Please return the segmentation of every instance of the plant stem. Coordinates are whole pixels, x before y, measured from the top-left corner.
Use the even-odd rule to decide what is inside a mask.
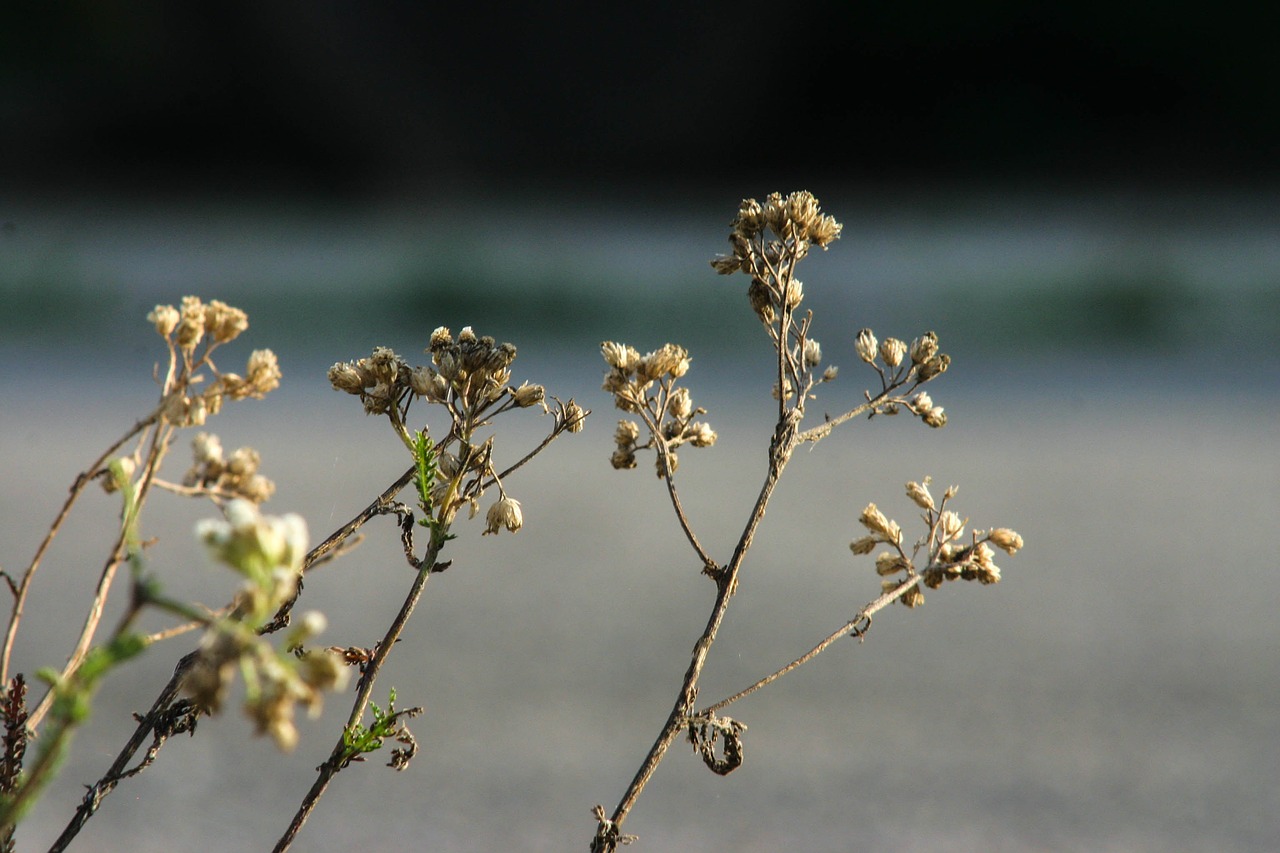
[[[377,677],[420,599],[425,586],[435,568],[435,563],[444,542],[433,536],[426,554],[419,567],[414,582],[403,603],[399,612],[369,661],[359,682],[357,695],[346,725],[328,759],[319,766],[317,778],[303,799],[290,824],[273,849],[277,853],[287,850],[323,795],[333,777],[349,763],[344,734],[361,720],[370,700]]]
[[[613,830],[621,826],[673,742],[690,717],[696,697],[698,683],[709,652],[736,588],[739,571],[782,472],[797,442],[796,426],[801,414],[795,410],[786,410],[780,419],[770,446],[768,474],[759,494],[751,515],[728,564],[717,578],[717,596],[708,622],[694,646],[690,663],[670,714],[642,764],[610,818]],[[610,853],[616,849],[616,835],[608,836],[599,830],[591,845],[592,853]]]

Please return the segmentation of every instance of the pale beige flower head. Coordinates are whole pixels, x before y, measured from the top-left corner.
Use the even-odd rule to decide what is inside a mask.
[[[870,364],[874,362],[878,353],[878,342],[872,330],[868,328],[864,328],[859,331],[855,340],[855,350],[860,359]]]
[[[906,484],[906,494],[916,505],[923,509],[932,510],[936,509],[934,500],[928,489],[931,478],[925,477],[922,482],[917,483],[913,481]]]
[[[521,506],[518,500],[504,496],[492,505],[488,511],[486,517],[487,525],[483,535],[497,534],[500,528],[504,528],[513,533],[518,531],[523,526],[523,520]]]
[[[906,343],[899,339],[890,337],[884,340],[880,346],[880,356],[888,367],[897,367],[902,361],[907,351],[907,347]]]
[[[205,313],[204,306],[199,298],[195,296],[187,296],[182,299],[179,323],[177,329],[177,342],[184,351],[191,352],[198,344],[205,332]]]
[[[987,537],[995,546],[1000,548],[1010,555],[1014,554],[1023,547],[1023,538],[1010,528],[995,528],[988,532]]]
[[[626,344],[612,341],[606,341],[601,343],[601,352],[604,359],[609,366],[618,370],[625,374],[632,372],[639,363],[640,355],[634,348]]]
[[[915,339],[912,344],[910,350],[912,361],[918,365],[925,363],[938,353],[938,339],[936,333],[929,331]]]
[[[232,341],[249,327],[247,315],[242,309],[232,307],[220,300],[212,300],[204,306],[204,325],[207,333],[211,335],[216,343],[223,344]]]
[[[147,320],[153,324],[158,334],[167,339],[177,326],[180,320],[180,312],[171,305],[158,305],[147,315]]]

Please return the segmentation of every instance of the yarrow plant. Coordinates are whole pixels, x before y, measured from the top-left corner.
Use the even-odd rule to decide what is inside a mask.
[[[935,507],[925,482],[908,484],[908,494],[924,511],[925,533],[908,549],[902,528],[870,503],[857,519],[868,534],[852,543],[854,554],[868,554],[881,544],[891,547],[876,557],[876,570],[883,579],[880,598],[862,607],[843,625],[795,660],[737,693],[699,708],[697,703],[701,673],[739,584],[745,559],[784,469],[798,445],[819,442],[853,419],[910,412],[929,427],[941,428],[948,422],[944,411],[919,387],[945,374],[951,363],[933,331],[922,333],[909,345],[893,336],[880,342],[870,328],[860,330],[851,341],[855,355],[876,371],[878,387],[865,390],[860,401],[810,429],[802,429],[807,405],[819,387],[836,381],[839,373],[834,365],[823,366],[823,347],[812,334],[813,312],[803,311],[804,286],[795,271],[814,246],[826,250],[840,235],[843,226],[824,212],[815,196],[804,191],[743,201],[730,227],[731,253],[713,259],[712,266],[721,275],[747,275],[746,301],[764,328],[777,357],[772,393],[778,415],[764,466],[764,483],[726,562],[717,561],[699,539],[683,509],[676,483],[675,446],[687,441],[697,446],[711,446],[717,435],[704,425],[694,425],[690,390],[674,383],[689,371],[689,351],[671,343],[641,358],[631,346],[609,342],[601,347],[608,370],[603,386],[619,409],[639,415],[640,421],[620,420],[611,461],[615,468],[634,468],[636,450],[654,449],[658,475],[664,478],[677,521],[715,590],[710,616],[698,639],[670,712],[629,786],[611,813],[599,804],[593,808],[597,823],[590,849],[602,853],[637,840],[620,829],[674,741],[683,732],[709,769],[722,776],[742,765],[745,724],[719,712],[809,661],[844,636],[865,637],[872,615],[896,600],[913,607],[923,602],[920,583],[934,588],[950,578],[975,579],[986,585],[1000,580],[1000,570],[992,563],[991,543],[1012,554],[1023,545],[1020,536],[1004,527],[976,533],[962,545],[964,522],[945,505],[956,495],[954,486]]]
[[[235,681],[242,682],[243,708],[258,732],[283,750],[304,748],[298,713],[315,717],[328,694],[354,685],[350,711],[274,850],[288,850],[337,774],[393,743],[386,764],[403,771],[419,751],[408,721],[423,713],[422,706],[397,706],[398,690],[389,688],[383,705],[373,700],[377,682],[433,576],[451,567],[447,545],[460,534],[459,514],[478,521],[480,536],[520,532],[538,516],[515,496],[516,474],[562,434],[582,432],[589,411],[530,382],[513,383],[516,347],[473,332],[438,327],[426,338],[426,363],[416,364],[384,346],[328,369],[330,387],[357,399],[364,414],[386,419],[407,469],[314,548],[298,514],[266,515],[260,507],[277,489],[252,446],[227,452],[216,434],[200,430],[190,439],[192,462],[178,482],[161,479],[158,470],[181,429],[202,427],[229,402],[263,398],[282,380],[275,354],[266,349],[250,353],[243,374],[220,370],[212,355],[249,328],[246,313],[219,301],[185,297],[179,307],[159,305],[146,317],[168,351],[157,405],[84,470],[24,573],[4,575],[14,602],[0,660],[0,718],[5,723],[0,766],[0,851],[13,849],[14,828],[51,779],[102,683],[117,667],[161,641],[192,631],[203,632],[108,769],[89,789],[52,850],[65,850],[115,787],[151,767],[169,739],[223,709]],[[826,362],[796,269],[814,247],[827,250],[843,230],[808,191],[743,201],[729,228],[730,252],[711,261],[716,273],[746,276],[745,300],[776,356],[768,376],[776,418],[770,442],[760,459],[763,482],[736,538],[716,548],[703,543],[683,507],[677,482],[680,454],[715,447],[720,436],[695,398],[690,350],[669,341],[649,351],[616,341],[603,342],[604,389],[622,415],[613,431],[609,465],[619,471],[635,470],[649,453],[699,573],[711,582],[710,608],[671,706],[639,768],[612,811],[596,804],[591,849],[600,853],[637,840],[621,829],[671,746],[682,735],[713,774],[727,775],[744,763],[747,724],[723,711],[809,661],[843,638],[865,638],[875,615],[896,601],[912,609],[949,580],[998,583],[997,550],[1013,556],[1024,543],[1009,527],[975,529],[955,510],[956,485],[935,499],[927,476],[904,487],[920,523],[900,524],[872,502],[854,516],[853,555],[871,558],[881,588],[870,604],[851,604],[848,619],[791,661],[731,695],[700,704],[701,676],[744,574],[747,556],[791,454],[861,420],[905,414],[936,430],[948,417],[923,386],[940,378],[952,364],[934,332],[880,339],[870,328],[843,334],[834,350],[847,348],[870,370],[868,386],[806,426],[810,402],[839,400],[839,368]],[[48,689],[30,708],[26,676],[9,671],[16,637],[41,559],[89,484],[95,482],[121,503],[119,536],[109,549],[84,626],[63,668],[39,672]],[[293,617],[309,570],[344,556],[361,542],[366,524],[390,517],[412,576],[405,579],[398,611],[386,629],[341,645],[313,646],[326,624],[319,611]],[[153,490],[208,500],[219,514],[197,524],[196,537],[215,563],[231,569],[238,581],[218,611],[170,598],[147,560],[143,510]],[[543,439],[512,452],[497,424],[525,411],[548,418]],[[129,601],[115,630],[99,638],[99,625],[118,567],[130,567]],[[152,635],[135,630],[137,615],[150,608],[181,621]]]

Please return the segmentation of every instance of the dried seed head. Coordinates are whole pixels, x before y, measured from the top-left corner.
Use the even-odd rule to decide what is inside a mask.
[[[727,275],[735,273],[746,268],[743,260],[735,255],[729,255],[725,256],[717,256],[711,260],[711,264],[718,274]]]
[[[920,415],[923,415],[929,412],[933,407],[933,403],[930,395],[922,391],[913,397],[910,403],[911,410]]]
[[[582,431],[585,425],[586,413],[573,399],[571,399],[564,407],[564,414],[565,422],[569,424],[568,431],[572,433],[578,433]]]
[[[814,244],[825,250],[831,242],[840,237],[843,226],[831,216],[822,216],[810,225],[808,236],[810,241]]]
[[[609,366],[618,370],[624,374],[628,374],[635,370],[640,361],[640,355],[633,347],[620,343],[606,341],[601,344],[601,349],[604,359]]]
[[[751,307],[763,324],[771,325],[776,318],[772,290],[762,279],[754,278],[748,289],[748,297]]]
[[[941,428],[945,426],[947,422],[947,418],[943,407],[935,407],[927,412],[922,419],[925,424],[933,428]]]
[[[177,329],[177,342],[183,350],[191,353],[204,335],[204,307],[200,299],[194,296],[187,296],[182,299],[179,325]]]
[[[765,227],[764,208],[754,199],[744,199],[741,204],[737,215],[732,224],[734,234],[749,240],[759,236]]]
[[[919,365],[925,363],[938,352],[938,341],[936,333],[929,331],[912,342],[910,350],[913,363]]]
[[[177,326],[180,319],[180,313],[171,305],[156,305],[154,309],[148,313],[146,319],[153,324],[158,334],[167,339]]]
[[[850,549],[854,555],[865,555],[870,553],[881,540],[876,536],[872,535],[853,540],[850,544]]]
[[[430,337],[428,350],[434,353],[442,348],[447,347],[453,344],[453,339],[450,330],[446,327],[440,326],[433,331]]]
[[[339,362],[329,368],[327,376],[333,388],[351,394],[360,394],[364,387],[364,375],[353,363]]]
[[[811,339],[807,339],[804,346],[803,357],[806,364],[810,367],[816,367],[821,361],[821,345],[817,340]]]
[[[898,554],[893,552],[885,551],[876,556],[876,572],[881,576],[888,576],[907,570],[909,563]]]
[[[953,511],[948,510],[942,513],[939,519],[938,523],[942,536],[946,540],[951,540],[956,539],[962,534],[964,526],[964,521]]]
[[[855,342],[855,349],[859,357],[866,363],[874,363],[878,352],[878,341],[870,328],[863,328],[858,333]]]
[[[709,424],[702,422],[694,422],[685,433],[695,447],[709,447],[715,444],[718,437],[716,432],[711,428]]]
[[[909,608],[914,608],[923,605],[924,601],[924,596],[923,592],[918,585],[905,591],[900,599],[901,603]]]
[[[987,537],[995,546],[1000,548],[1010,555],[1014,554],[1023,547],[1023,538],[1010,528],[996,528],[989,531]]]
[[[930,477],[925,477],[922,483],[912,482],[906,483],[906,492],[908,497],[922,509],[931,510],[935,510],[935,503],[927,487],[930,481]]]
[[[239,336],[241,332],[248,328],[248,321],[246,313],[240,309],[232,307],[219,300],[211,300],[204,308],[204,325],[208,333],[220,344],[229,342]]]
[[[951,361],[950,355],[942,354],[931,357],[918,367],[918,379],[922,382],[926,382],[945,372],[948,368]]]
[[[618,448],[613,453],[610,460],[613,468],[620,470],[625,469],[631,469],[635,468],[637,464],[634,449],[628,449]]]
[[[799,306],[803,299],[803,282],[798,279],[792,278],[787,281],[786,296],[786,304],[789,309],[793,310]]]
[[[901,362],[907,351],[907,345],[902,341],[896,338],[891,337],[883,341],[880,346],[880,355],[886,365],[893,367],[897,367]]]
[[[545,393],[544,387],[540,385],[530,385],[526,382],[514,391],[512,396],[516,405],[521,408],[526,408],[540,404],[544,405]]]
[[[618,421],[614,436],[615,443],[622,447],[633,446],[640,435],[640,429],[637,423],[633,421],[623,419]]]
[[[667,412],[674,418],[682,423],[687,421],[692,415],[693,407],[691,396],[687,388],[681,387],[671,394],[667,401]]]
[[[833,381],[837,378],[838,372],[838,367],[834,365],[829,365],[824,371],[820,381],[827,382]]]
[[[483,535],[498,533],[500,527],[515,533],[522,527],[523,521],[520,504],[517,500],[507,497],[503,497],[491,506],[486,515],[487,526]]]
[[[895,544],[900,544],[902,535],[900,527],[897,523],[886,518],[874,503],[869,503],[860,516],[859,520],[869,531],[882,537],[881,541],[885,541]]]

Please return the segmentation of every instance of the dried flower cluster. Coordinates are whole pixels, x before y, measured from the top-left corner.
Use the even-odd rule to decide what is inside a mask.
[[[690,392],[675,383],[688,372],[691,359],[685,348],[669,343],[643,356],[630,345],[605,341],[601,346],[601,352],[610,369],[605,376],[603,389],[613,395],[616,407],[639,416],[644,422],[650,437],[640,444],[641,428],[637,421],[626,419],[619,420],[614,436],[616,448],[611,457],[614,469],[636,468],[636,451],[650,447],[659,448],[656,459],[658,477],[677,470],[679,460],[674,449],[686,443],[696,447],[710,447],[716,442],[717,434],[706,422],[694,420],[695,416],[706,414],[706,409],[694,407]]]
[[[200,431],[192,441],[194,462],[183,478],[183,485],[221,498],[238,497],[259,504],[269,499],[275,490],[275,483],[258,472],[261,459],[259,452],[250,447],[241,447],[231,453],[230,457],[225,457],[221,442],[217,435]]]
[[[306,524],[297,514],[278,517],[262,516],[253,503],[240,499],[228,502],[224,519],[201,521],[195,533],[215,559],[233,568],[245,578],[233,613],[209,625],[195,662],[185,677],[183,689],[202,710],[218,712],[237,672],[242,673],[246,684],[245,712],[255,722],[258,732],[269,734],[281,749],[291,750],[299,738],[294,721],[295,708],[301,704],[313,718],[320,713],[323,691],[341,689],[347,674],[340,657],[325,649],[296,655],[276,649],[257,632],[282,604],[294,597],[307,550]],[[285,649],[300,648],[303,642],[323,630],[325,623],[322,613],[307,612],[286,639]]]
[[[871,329],[861,329],[855,339],[855,351],[861,360],[875,368],[880,375],[885,399],[877,402],[874,411],[891,416],[905,408],[929,426],[935,428],[945,426],[947,419],[943,408],[935,405],[927,393],[920,391],[910,398],[886,394],[892,389],[907,387],[906,394],[946,372],[951,362],[950,356],[939,351],[936,332],[929,331],[914,339],[910,346],[897,338],[888,338],[879,343]]]
[[[377,347],[369,357],[334,364],[327,373],[333,388],[359,397],[367,414],[386,414],[403,442],[412,449],[415,443],[407,427],[410,403],[418,398],[446,409],[451,423],[445,437],[434,448],[433,454],[438,471],[430,490],[430,512],[442,522],[451,520],[462,505],[469,504],[471,517],[478,513],[479,499],[490,484],[497,483],[501,496],[487,512],[485,533],[496,533],[500,528],[515,532],[524,524],[520,503],[507,495],[492,462],[492,436],[477,444],[471,443],[476,430],[489,424],[494,417],[508,411],[539,406],[545,413],[550,411],[543,386],[525,383],[513,388],[510,368],[516,356],[516,347],[509,343],[497,343],[493,337],[478,337],[469,326],[462,329],[455,340],[449,328],[439,327],[430,336],[431,366],[412,366],[388,347]],[[587,413],[572,400],[565,404],[557,401],[553,433],[582,431]]]
[[[901,586],[902,578],[893,577],[905,573],[907,579],[919,576],[922,585],[935,589],[948,580],[975,580],[982,584],[995,584],[1001,579],[1001,571],[994,561],[993,545],[1013,556],[1023,545],[1022,537],[1007,527],[973,531],[967,543],[962,542],[967,521],[945,506],[957,495],[958,487],[949,486],[940,502],[936,502],[929,489],[930,478],[926,477],[920,482],[906,483],[906,494],[922,511],[928,533],[915,543],[909,557],[903,546],[903,533],[897,522],[890,520],[873,502],[864,509],[858,520],[868,533],[849,544],[854,555],[868,555],[880,544],[888,544],[893,549],[880,552],[875,559],[876,572],[883,578],[882,589],[887,592]],[[905,591],[900,600],[910,608],[924,603],[923,593],[918,585]],[[916,559],[922,550],[926,559],[924,569],[917,569]]]
[[[218,300],[203,303],[197,296],[185,296],[179,310],[171,305],[157,305],[146,317],[170,348],[170,363],[166,378],[161,413],[164,422],[178,426],[199,426],[220,410],[224,399],[239,400],[250,398],[260,399],[279,386],[281,374],[275,354],[267,349],[253,351],[247,362],[245,375],[219,372],[210,355],[217,347],[233,340],[249,326],[246,312]],[[196,371],[207,365],[215,375],[215,381],[201,392],[194,388],[204,380]],[[205,347],[197,358],[196,349],[203,342]]]

